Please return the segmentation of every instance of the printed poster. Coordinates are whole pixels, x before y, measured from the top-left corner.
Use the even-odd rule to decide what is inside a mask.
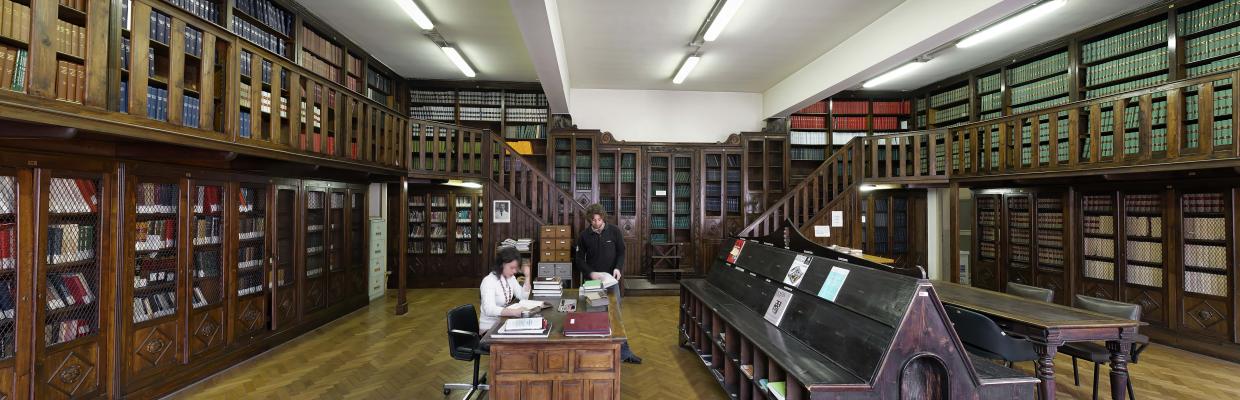
[[[834,302],[838,295],[849,273],[848,269],[837,267],[833,267],[829,273],[818,294],[818,296],[826,300]]]
[[[765,319],[769,322],[777,326],[778,326],[781,321],[786,310],[787,306],[791,299],[792,293],[781,288],[776,291],[765,315]]]
[[[726,259],[726,262],[730,264],[734,264],[738,259],[742,251],[746,241],[742,239],[737,239],[732,250],[731,250]]]
[[[808,255],[797,255],[794,259],[787,273],[783,282],[784,283],[794,287],[798,287],[806,273],[809,267],[810,259]]]

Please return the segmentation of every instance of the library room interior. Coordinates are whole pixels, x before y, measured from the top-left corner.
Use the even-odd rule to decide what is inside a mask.
[[[0,399],[652,399],[808,400],[813,399],[1238,399],[1240,395],[1240,107],[1232,98],[1240,77],[1240,0],[0,0]]]

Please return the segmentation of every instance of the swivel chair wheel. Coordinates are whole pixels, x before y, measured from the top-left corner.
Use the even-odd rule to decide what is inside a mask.
[[[444,391],[443,392],[445,397],[450,395],[451,391],[451,390],[446,388],[442,390]]]

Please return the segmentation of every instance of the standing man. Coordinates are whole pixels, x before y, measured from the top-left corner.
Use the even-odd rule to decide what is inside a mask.
[[[575,245],[574,266],[582,275],[594,280],[601,280],[604,273],[612,275],[615,279],[620,280],[624,264],[625,246],[621,231],[617,227],[606,224],[604,220],[606,216],[604,209],[600,204],[593,204],[586,208],[586,216],[589,220],[589,228],[579,234]],[[622,344],[621,351],[622,361],[629,363],[641,364],[641,359],[632,352],[627,341]]]

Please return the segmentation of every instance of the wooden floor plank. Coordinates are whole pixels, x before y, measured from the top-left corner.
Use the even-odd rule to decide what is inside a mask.
[[[169,396],[174,399],[441,399],[443,382],[468,382],[472,370],[469,363],[450,359],[446,343],[445,313],[456,305],[479,302],[477,289],[421,289],[410,291],[410,312],[404,316],[391,315],[395,302],[392,295],[268,352]],[[626,325],[632,347],[645,361],[640,365],[625,364],[622,373],[622,398],[627,399],[718,399],[727,398],[697,357],[677,346],[677,296],[629,297],[624,298]],[[1240,365],[1164,346],[1152,345],[1131,368],[1137,399],[1213,399],[1240,398]],[[1082,386],[1073,386],[1070,359],[1061,355],[1056,361],[1057,391],[1060,399],[1090,399],[1093,364],[1080,362]],[[1108,368],[1102,368],[1100,398],[1109,398]],[[1016,368],[1032,374],[1032,363],[1021,363]],[[460,399],[464,392],[456,392],[448,398]]]

